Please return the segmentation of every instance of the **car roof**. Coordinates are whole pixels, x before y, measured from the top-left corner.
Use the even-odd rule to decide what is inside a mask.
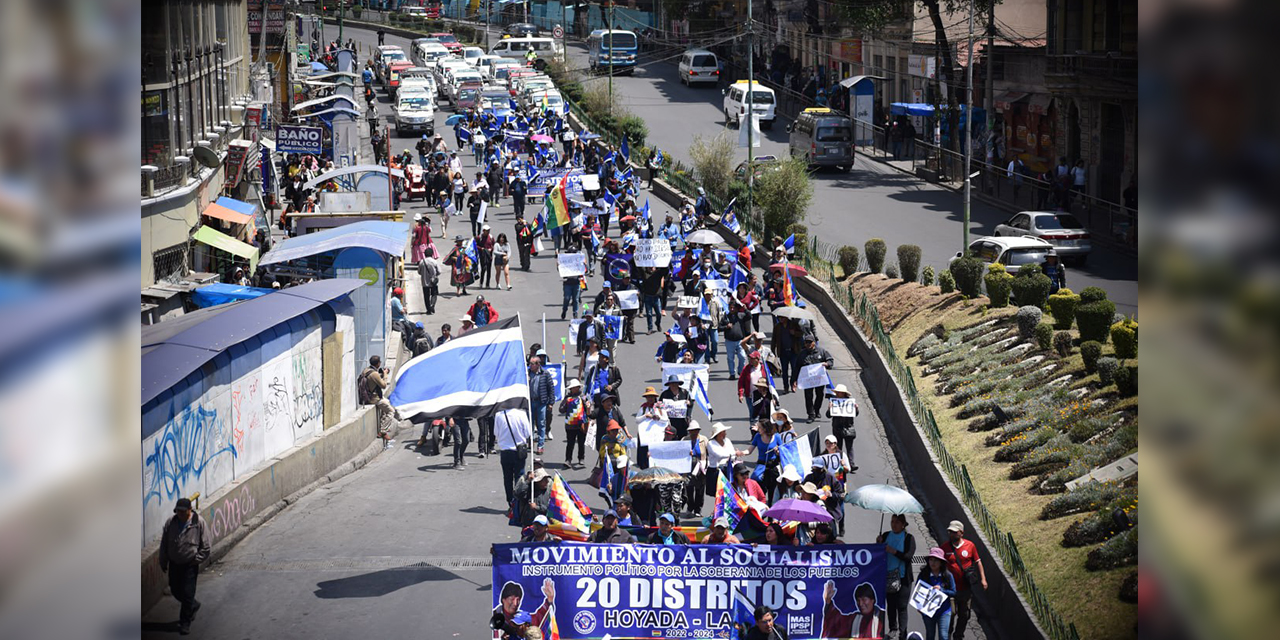
[[[1051,248],[1054,246],[1049,242],[1036,237],[1020,236],[989,236],[978,238],[971,242],[985,241],[989,241],[1002,246],[1006,249],[1039,248]]]
[[[1050,216],[1065,215],[1074,215],[1069,212],[1061,211],[1063,212],[1055,211],[1021,211],[1014,215],[1026,214],[1032,216],[1039,216],[1046,215]]]
[[[685,51],[684,53],[689,54],[708,54],[715,55],[714,53],[706,49],[700,48],[692,48]]]
[[[757,81],[751,83],[752,85],[752,91],[766,91],[771,93],[774,91]],[[733,83],[733,86],[747,86],[750,81],[746,80],[738,80]]]

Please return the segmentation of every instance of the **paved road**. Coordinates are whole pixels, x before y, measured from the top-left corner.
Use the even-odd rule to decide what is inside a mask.
[[[490,543],[516,541],[519,531],[507,525],[498,459],[478,459],[472,445],[465,470],[451,470],[448,456],[425,456],[411,445],[417,433],[406,426],[393,449],[356,472],[303,498],[246,538],[225,559],[201,577],[199,593],[204,606],[193,628],[200,638],[425,637],[481,637],[492,605],[489,568],[483,565]],[[546,342],[557,346],[569,323],[559,319],[560,289],[553,254],[546,252],[533,260],[532,272],[512,271],[516,287],[510,291],[474,289],[465,298],[445,293],[434,316],[423,315],[420,296],[410,289],[410,319],[423,321],[434,335],[443,322],[453,323],[482,292],[503,316],[520,313],[526,345],[543,341],[542,315],[546,313]],[[859,468],[850,484],[903,483],[875,412],[862,412],[855,456]],[[642,321],[638,321],[636,345],[619,345],[618,363],[623,375],[624,410],[635,411],[643,386],[658,385],[659,367],[652,358],[661,336],[645,334]],[[736,379],[729,376],[723,364],[713,365],[709,392],[719,420],[731,425],[730,439],[741,444],[750,439],[743,407],[736,402]],[[870,407],[857,363],[839,344],[828,325],[821,324],[818,335],[835,356],[834,382],[847,384],[863,407]],[[603,501],[586,482],[587,471],[564,470],[563,421],[557,418],[553,431],[560,436],[549,444],[543,457],[548,468],[561,471],[590,506],[603,508]],[[177,604],[168,597],[144,616],[144,638],[172,636]],[[854,509],[847,516],[849,542],[870,542],[882,528],[880,515]],[[514,217],[508,200],[495,210],[494,231],[513,234]],[[796,416],[805,413],[800,393],[783,396],[783,405]],[[928,534],[916,518],[910,526],[926,550]],[[824,419],[813,425],[799,424],[801,432],[816,427],[829,434],[829,422]],[[373,34],[348,28],[359,42],[375,42]],[[590,297],[599,291],[601,279],[590,279]],[[912,615],[911,629],[921,629],[918,615]],[[450,114],[444,110],[437,115],[438,126]],[[969,637],[983,637],[975,623]]]
[[[882,237],[890,247],[890,260],[899,244],[917,244],[923,248],[923,263],[941,271],[962,245],[962,199],[957,194],[860,155],[851,173],[826,170],[814,174],[814,198],[808,214],[809,233],[830,244],[862,247],[868,238]],[[707,84],[688,88],[679,81],[674,64],[663,62],[640,67],[633,76],[614,76],[613,86],[622,104],[649,124],[648,142],[691,166],[688,150],[696,135],[713,136],[726,129],[721,92]],[[1077,291],[1089,285],[1105,288],[1121,314],[1137,314],[1137,260],[1097,247],[1086,267],[1069,269],[1068,285]],[[974,201],[971,212],[970,238],[992,234],[996,225],[1008,219],[1009,214],[985,204]],[[771,130],[765,132],[755,155],[787,156],[786,121],[781,118]],[[570,57],[579,68],[586,68],[585,48],[570,44]],[[734,165],[746,159],[746,149],[741,149]],[[739,131],[732,127],[728,132],[736,142]]]

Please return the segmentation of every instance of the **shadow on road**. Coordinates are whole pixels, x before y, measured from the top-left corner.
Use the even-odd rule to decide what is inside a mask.
[[[179,627],[179,621],[160,623],[152,622],[143,622],[141,629],[144,632],[149,632],[170,633],[174,634],[178,633]]]
[[[486,515],[506,515],[507,511],[504,509],[499,509],[483,506],[475,506],[458,510],[463,513]]]
[[[372,598],[384,596],[403,588],[430,581],[443,581],[464,579],[454,573],[437,567],[422,565],[416,565],[383,570],[317,583],[316,597],[323,599]]]

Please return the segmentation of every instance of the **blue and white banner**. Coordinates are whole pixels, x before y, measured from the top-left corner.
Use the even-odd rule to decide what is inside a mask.
[[[492,587],[494,610],[510,620],[519,612],[527,612],[546,637],[581,640],[611,636],[618,640],[661,638],[728,638],[747,637],[735,627],[735,599],[747,612],[762,604],[777,612],[775,623],[793,640],[884,636],[886,561],[884,545],[826,545],[814,547],[727,545],[636,545],[565,542],[558,544],[495,544]]]
[[[555,397],[556,402],[564,400],[564,363],[550,363],[543,366],[550,376],[552,380]]]
[[[496,321],[452,340],[407,362],[397,373],[394,388],[388,399],[404,418],[411,418],[416,422],[451,416],[475,418],[491,416],[503,409],[528,409],[528,382],[524,347],[519,320],[517,316]]]
[[[622,336],[622,332],[623,316],[605,315],[601,317],[604,324],[605,339],[619,340]]]

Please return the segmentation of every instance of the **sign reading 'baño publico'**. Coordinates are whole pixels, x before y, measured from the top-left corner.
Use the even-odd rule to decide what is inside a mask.
[[[563,639],[616,638],[735,638],[734,624],[747,621],[758,604],[776,611],[775,624],[787,630],[791,639],[859,637],[860,629],[884,633],[886,558],[883,545],[829,545],[814,547],[727,545],[619,545],[563,542],[558,544],[496,544],[493,571],[494,612],[510,620],[522,610],[550,637],[553,630]]]

